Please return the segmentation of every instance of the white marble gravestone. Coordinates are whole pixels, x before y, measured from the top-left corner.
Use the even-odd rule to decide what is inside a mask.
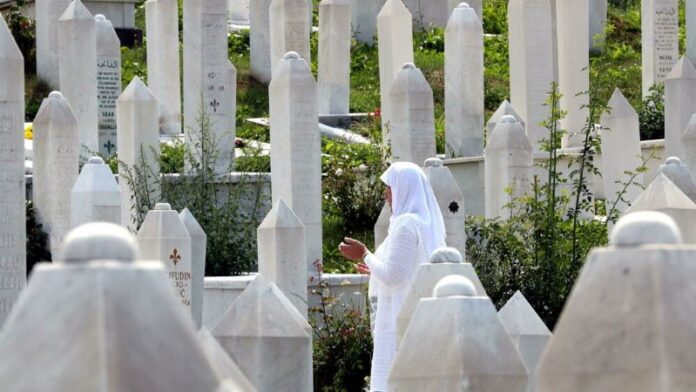
[[[351,23],[353,35],[357,41],[370,45],[373,45],[375,36],[377,21],[377,15],[385,3],[385,0],[351,0]]]
[[[685,15],[686,49],[686,55],[692,63],[696,62],[696,3],[692,1],[688,1],[685,5]]]
[[[270,5],[269,11],[270,33],[270,51],[271,71],[273,76],[278,65],[286,53],[292,51],[297,53],[310,64],[311,53],[310,48],[310,40],[311,26],[307,16],[309,9],[308,0],[273,0]]]
[[[59,68],[60,64],[59,57],[59,18],[70,4],[71,0],[48,0],[34,3],[36,16],[36,52],[37,74],[40,78],[48,83],[51,88],[59,90],[60,82]]]
[[[121,190],[110,168],[101,157],[95,156],[89,158],[83,167],[72,188],[70,210],[71,216],[70,227],[74,228],[86,223],[97,222],[108,222],[121,225]]]
[[[351,44],[350,8],[351,0],[323,0],[319,5],[319,47],[318,98],[320,114],[349,114],[351,60],[350,56]]]
[[[250,6],[251,0],[228,0],[228,6],[229,20],[231,24],[243,26],[244,25],[248,26],[250,22]]]
[[[642,71],[642,88],[643,96],[647,96],[651,87],[656,84],[663,82],[679,59],[679,7],[678,0],[642,0],[641,5]]]
[[[508,115],[512,115],[516,121],[520,123],[524,130],[526,128],[526,123],[522,117],[518,113],[513,106],[508,100],[504,100],[497,109],[491,116],[488,120],[486,124],[486,129],[487,135],[491,135],[497,124],[502,121],[503,116]]]
[[[689,390],[693,388],[696,369],[696,353],[688,342],[696,340],[696,302],[690,294],[695,291],[693,276],[696,272],[696,247],[682,244],[681,235],[674,222],[663,214],[642,212],[628,215],[620,220],[612,233],[609,247],[596,249],[591,253],[577,280],[539,365],[537,376],[537,392],[559,391],[570,392],[590,391],[605,392],[621,390],[640,392]]]
[[[488,297],[477,296],[473,283],[464,276],[450,275],[440,280],[433,290],[433,298],[425,298],[420,301],[395,357],[389,377],[389,391],[451,391],[460,390],[521,392],[526,391],[528,376],[524,363],[506,332],[498,316],[494,305]]]
[[[414,23],[420,28],[424,28],[429,29],[435,27],[445,27],[454,9],[462,3],[462,0],[405,0],[404,3],[413,16]],[[469,0],[464,2],[468,4],[476,13],[479,19],[482,19],[482,0]]]
[[[239,367],[229,356],[224,349],[208,329],[202,327],[197,334],[197,336],[213,367],[220,378],[226,382],[232,383],[233,389],[229,392],[255,392],[257,391]]]
[[[466,210],[464,197],[456,181],[449,168],[443,165],[443,161],[438,158],[430,158],[425,161],[423,170],[431,185],[444,220],[446,231],[446,244],[451,247],[456,248],[465,259],[466,251],[466,241],[467,237],[465,229]]]
[[[120,41],[111,22],[106,19],[103,15],[99,14],[95,16],[97,51],[96,51],[98,103],[98,134],[99,152],[103,155],[108,157],[115,154],[117,146],[116,101],[122,90],[121,81],[121,58]]]
[[[526,194],[530,189],[532,181],[533,149],[520,123],[511,115],[506,115],[489,136],[485,151],[485,216],[490,219],[499,217],[505,219],[511,216],[515,211],[506,206],[516,199]],[[511,195],[507,190],[511,190]]]
[[[159,137],[158,103],[156,98],[143,82],[136,76],[117,100],[116,104],[118,128],[119,166],[119,174],[122,197],[121,209],[122,213],[121,224],[134,231],[136,228],[135,224],[141,212],[137,210],[133,192],[133,180],[137,171],[159,175],[159,163],[157,156],[160,150]],[[157,200],[157,183],[149,175],[145,182],[151,194],[153,200]]]
[[[445,132],[446,139],[445,152],[447,157],[470,157],[482,155],[484,146],[484,87],[483,30],[481,21],[474,10],[466,3],[462,3],[453,11],[446,28],[445,37]]]
[[[665,161],[659,168],[659,172],[663,174],[667,177],[686,195],[696,204],[696,184],[695,184],[687,166],[683,164],[679,158],[675,157],[668,157]]]
[[[191,239],[191,311],[196,327],[200,328],[202,323],[204,288],[204,284],[206,261],[206,256],[207,236],[205,232],[188,208],[184,208],[179,215]]]
[[[602,51],[606,40],[606,30],[608,6],[608,0],[589,0],[589,35],[590,51]]]
[[[682,143],[682,136],[692,115],[696,113],[696,69],[692,63],[684,56],[677,63],[664,81],[665,146],[665,156],[686,156],[686,152]]]
[[[379,247],[387,236],[388,232],[391,215],[391,208],[386,201],[382,209],[374,226],[375,249]]]
[[[280,392],[311,391],[313,382],[312,377],[312,331],[310,326],[302,315],[275,284],[258,275],[230,306],[211,332],[228,354],[240,367],[246,376],[259,391],[276,391]]]
[[[397,341],[401,341],[407,329],[418,304],[421,299],[431,297],[434,288],[439,281],[445,277],[451,275],[460,275],[465,277],[472,282],[476,290],[476,294],[480,296],[487,296],[486,292],[477,275],[474,268],[471,263],[465,263],[461,253],[454,248],[441,248],[433,252],[428,263],[422,264],[419,266],[397,318]]]
[[[682,160],[687,167],[692,177],[696,174],[696,114],[691,116],[691,117],[682,135],[683,155],[681,156]]]
[[[258,227],[257,232],[258,254],[258,272],[269,280],[275,283],[303,316],[307,317],[307,279],[308,278],[306,248],[297,245],[306,243],[305,228],[302,222],[281,198],[275,204]]]
[[[159,101],[159,115],[160,133],[166,135],[177,135],[182,132],[181,117],[181,95],[179,37],[178,8],[176,0],[146,0],[145,7],[148,65],[148,81],[150,88]]]
[[[526,122],[526,132],[536,152],[541,152],[541,139],[548,139],[548,131],[541,123],[549,117],[550,111],[545,104],[551,85],[554,80],[553,61],[552,10],[550,0],[510,0],[508,7],[508,11],[510,71],[510,91],[512,103],[519,111],[520,115]]]
[[[629,207],[633,201],[637,199],[642,191],[641,187],[632,183],[643,184],[643,173],[637,172],[642,165],[639,125],[639,117],[637,113],[619,90],[616,88],[608,104],[608,111],[602,114],[600,118],[601,127],[601,143],[602,155],[608,159],[602,161],[601,170],[605,196],[607,203],[607,212],[614,210],[619,215]],[[627,171],[634,172],[636,175],[628,175]],[[627,182],[632,184],[626,186]]]
[[[389,141],[392,117],[390,106],[390,93],[394,79],[405,63],[413,63],[413,39],[411,14],[400,0],[387,0],[377,16],[378,43],[380,82],[381,116],[383,131],[383,139],[385,143]]]
[[[269,88],[272,194],[274,204],[283,199],[305,226],[307,267],[311,279],[317,271],[317,264],[322,258],[322,211],[321,174],[321,143],[318,128],[318,113],[316,84],[307,63],[296,52],[289,52],[279,64]]]
[[[60,92],[54,91],[42,102],[33,124],[33,149],[35,156],[33,168],[33,199],[39,221],[43,226],[43,230],[49,235],[49,245],[54,258],[58,258],[63,238],[71,229],[71,191],[79,173],[79,138],[78,119],[74,116],[70,103]]]
[[[192,267],[192,239],[176,211],[172,210],[170,205],[166,203],[157,203],[154,209],[148,212],[137,234],[137,238],[142,258],[148,260],[159,260],[167,270],[173,293],[183,306],[187,313],[191,315]]]
[[[550,331],[526,299],[522,293],[518,290],[507,302],[498,313],[505,329],[518,351],[530,374],[527,392],[533,392],[535,384],[535,375],[539,360],[548,341],[552,335]]]
[[[98,115],[99,111],[97,81],[96,32],[96,24],[92,15],[80,0],[73,0],[59,19],[59,44],[60,91],[69,101],[78,123],[80,147],[78,152],[82,157],[86,158],[99,151]]]
[[[0,288],[0,328],[8,316],[26,280],[26,233],[24,159],[23,137],[24,107],[24,63],[22,55],[2,15],[0,15],[0,67],[3,75],[0,79],[0,179],[0,239],[0,250],[4,261],[0,266],[0,272],[6,279]]]
[[[250,71],[252,76],[261,83],[268,84],[272,76],[271,68],[270,43],[270,23],[269,8],[272,0],[254,0],[250,2]]]
[[[133,237],[122,227],[106,223],[91,223],[73,230],[66,238],[64,261],[37,264],[31,277],[4,329],[4,339],[0,341],[0,383],[5,392],[36,391],[68,392],[73,391],[189,391],[216,392],[221,382],[196,336],[191,323],[171,294],[163,267],[160,263],[136,262],[137,246]]]
[[[389,94],[391,123],[390,132],[391,156],[396,161],[407,161],[420,165],[427,159],[436,155],[435,136],[433,92],[422,72],[412,63],[406,63],[395,77]]]

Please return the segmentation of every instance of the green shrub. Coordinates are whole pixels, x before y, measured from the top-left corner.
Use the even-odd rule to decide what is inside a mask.
[[[18,0],[10,6],[8,14],[4,16],[11,33],[24,58],[24,68],[27,75],[35,74],[36,70],[36,23],[30,18],[21,13],[20,8],[27,5],[26,0]]]
[[[640,122],[640,136],[641,140],[645,140],[660,139],[664,138],[664,128],[665,124],[664,113],[664,84],[660,84],[653,86],[650,90],[650,95],[643,100],[641,106],[638,111]]]
[[[26,261],[27,275],[30,273],[36,263],[43,262],[48,262],[52,261],[52,256],[48,247],[48,234],[43,230],[43,226],[38,221],[36,215],[36,211],[31,200],[26,203]]]

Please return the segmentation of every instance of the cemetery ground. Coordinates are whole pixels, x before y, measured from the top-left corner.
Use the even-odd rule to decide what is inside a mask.
[[[599,172],[593,159],[599,148],[599,139],[587,128],[583,153],[574,159],[586,169],[564,176],[559,169],[560,159],[555,155],[563,133],[555,124],[564,115],[558,108],[559,96],[554,86],[549,86],[547,138],[543,151],[550,157],[542,166],[543,178],[535,178],[532,195],[511,201],[512,217],[507,220],[467,217],[467,260],[473,264],[488,295],[499,309],[519,289],[551,330],[555,324],[579,272],[592,248],[606,245],[608,228],[619,216],[612,201],[597,201],[588,188],[586,173]],[[350,130],[370,139],[372,144],[350,144],[322,138],[323,248],[323,272],[356,273],[354,265],[341,257],[336,246],[346,234],[374,247],[373,229],[383,205],[383,186],[378,177],[387,166],[388,150],[381,145],[378,48],[352,40],[350,112],[370,114],[353,125]],[[590,124],[598,123],[615,88],[619,88],[639,114],[641,140],[664,138],[664,118],[663,87],[657,86],[645,100],[641,93],[641,41],[640,2],[631,0],[609,0],[606,44],[590,57],[590,90],[584,94],[590,94]],[[240,197],[231,186],[223,202],[210,168],[205,165],[195,168],[189,179],[162,180],[162,199],[171,203],[174,209],[189,208],[208,235],[206,276],[242,275],[256,270],[256,227],[262,216],[240,212]],[[320,297],[320,306],[309,310],[314,314],[314,384],[317,391],[361,390],[369,373],[371,342],[369,316],[336,300],[325,283],[320,280],[314,294]],[[269,130],[246,120],[269,117],[268,88],[250,77],[249,32],[244,30],[228,34],[229,58],[237,70],[237,137],[246,154],[235,161],[238,173],[270,173],[270,160],[254,142],[269,143]],[[506,0],[484,0],[483,23],[485,36],[485,107],[487,119],[509,95],[509,82]],[[414,29],[414,60],[434,90],[437,153],[445,153],[444,74],[444,29]],[[15,12],[7,20],[26,61],[26,122],[32,122],[50,88],[36,77],[33,25]],[[122,49],[122,80],[125,87],[137,76],[147,83],[146,50],[144,45]],[[49,259],[45,238],[29,204],[27,208],[27,256],[29,264]],[[162,143],[159,158],[162,174],[183,173],[189,154],[182,142]],[[317,74],[318,34],[311,33],[312,73]],[[136,6],[136,27],[144,30],[144,2]],[[140,222],[156,200],[141,200]],[[626,188],[632,183],[633,176],[645,170],[645,162],[627,175]],[[105,157],[113,171],[117,172],[118,157]],[[202,149],[214,156],[214,143]],[[606,220],[583,219],[588,216],[608,216]],[[680,48],[685,52],[684,33],[682,26]],[[339,313],[328,310],[334,306],[345,307]],[[682,4],[679,25],[684,26]],[[202,131],[206,126],[204,117],[200,119]],[[253,182],[251,175],[241,180]],[[33,137],[29,129],[25,137]]]

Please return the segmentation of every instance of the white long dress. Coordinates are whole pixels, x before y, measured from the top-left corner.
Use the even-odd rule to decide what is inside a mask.
[[[388,375],[397,349],[397,338],[396,319],[404,301],[416,272],[418,265],[427,262],[427,257],[417,221],[409,216],[404,216],[391,223],[390,233],[374,254],[368,254],[365,258],[365,263],[370,267],[371,273],[370,285],[377,285],[369,290],[376,293],[378,298],[374,332],[373,336],[374,344],[371,373],[371,392],[386,392]]]

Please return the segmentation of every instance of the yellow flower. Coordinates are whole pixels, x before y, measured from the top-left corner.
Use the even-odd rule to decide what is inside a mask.
[[[29,123],[25,125],[24,132],[24,138],[28,140],[32,140],[33,138],[33,124],[31,123]]]

